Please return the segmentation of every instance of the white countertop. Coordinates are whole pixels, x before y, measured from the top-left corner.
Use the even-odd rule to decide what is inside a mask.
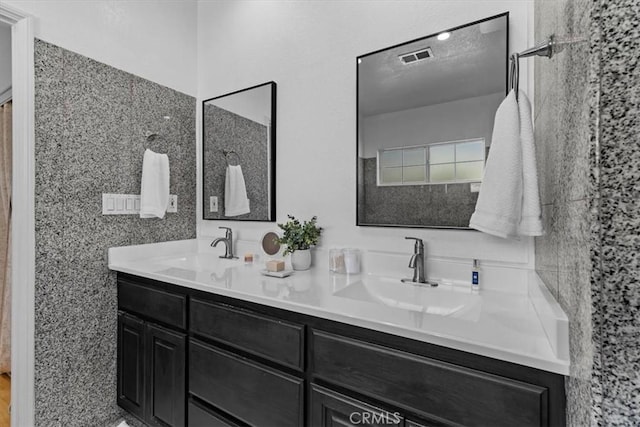
[[[190,240],[113,248],[109,248],[109,269],[199,290],[379,331],[565,375],[569,373],[568,348],[568,329],[566,316],[541,283],[534,271],[526,275],[528,292],[507,292],[489,287],[477,293],[462,284],[442,284],[434,289],[400,283],[399,278],[385,278],[368,274],[344,275],[330,273],[324,265],[314,267],[309,271],[297,272],[286,278],[267,277],[260,274],[264,262],[247,265],[241,260],[223,260],[195,239]]]

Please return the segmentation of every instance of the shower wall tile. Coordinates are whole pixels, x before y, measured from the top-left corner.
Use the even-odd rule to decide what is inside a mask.
[[[563,51],[552,58],[535,58],[536,88],[534,102],[536,106],[535,129],[537,160],[540,173],[540,189],[546,235],[535,238],[536,270],[545,283],[552,291],[569,317],[571,360],[571,372],[566,381],[567,397],[567,425],[572,426],[589,425],[596,410],[597,368],[598,348],[593,338],[594,329],[592,292],[595,274],[593,268],[592,247],[594,243],[592,224],[597,215],[592,208],[597,203],[595,161],[597,119],[595,115],[598,76],[597,63],[593,58],[592,47],[594,32],[593,2],[581,0],[564,0],[558,1],[536,0],[534,21],[547,20],[535,26],[535,40],[539,42],[554,33],[559,38],[571,37],[583,41],[567,45]]]
[[[117,298],[115,274],[107,269],[107,247],[195,237],[195,99],[37,39],[35,46],[36,164],[36,259],[35,418],[37,426],[77,426],[114,424],[125,415],[116,405],[116,362]],[[171,169],[171,192],[178,195],[179,213],[168,214],[164,220],[143,220],[134,216],[102,216],[101,193],[139,193],[146,129],[163,135],[162,146],[150,147],[169,154]]]
[[[569,426],[596,425],[626,426],[640,424],[640,404],[637,392],[640,388],[640,351],[637,345],[640,338],[640,156],[640,75],[638,71],[640,54],[640,31],[636,22],[640,12],[640,3],[634,0],[569,0],[555,6],[546,1],[536,0],[537,17],[555,10],[558,15],[556,34],[576,40],[559,55],[558,73],[561,77],[560,86],[546,85],[536,92],[536,103],[542,102],[535,125],[559,130],[559,175],[556,188],[544,189],[558,207],[557,225],[550,230],[558,234],[558,297],[570,320],[571,375],[567,382],[567,418]],[[548,266],[543,261],[549,258],[546,236],[536,240],[536,268],[543,277]],[[550,123],[544,112],[555,95],[546,92],[560,91],[558,123]],[[549,156],[539,155],[538,161],[547,161]],[[544,151],[551,140],[542,141]],[[544,81],[544,74],[536,77]]]
[[[558,190],[558,181],[560,162],[559,135],[558,123],[557,119],[559,111],[559,105],[556,95],[549,95],[548,103],[538,116],[534,124],[534,136],[536,143],[536,159],[539,166],[539,188],[541,203],[545,205],[550,204],[557,203],[559,197]]]
[[[601,115],[601,168],[602,194],[606,197],[640,197],[640,29],[638,25],[638,17],[640,13],[640,3],[634,0],[617,0],[602,3],[601,21],[602,35],[602,62]]]
[[[382,187],[377,185],[377,158],[358,159],[363,166],[363,172],[364,190],[360,196],[363,204],[360,205],[361,221],[366,224],[406,224],[419,225],[427,223],[434,226],[453,227],[468,227],[470,218],[475,209],[478,193],[471,193],[469,184],[462,184]]]
[[[543,281],[554,297],[558,300],[558,289],[559,271],[558,258],[559,234],[556,229],[557,223],[557,206],[553,204],[542,205],[542,219],[544,228],[547,233],[543,236],[535,239],[535,250],[536,256],[535,260],[536,266],[536,270]]]
[[[640,425],[640,402],[637,397],[640,386],[640,350],[637,345],[640,331],[640,235],[640,139],[640,47],[638,23],[640,4],[632,0],[602,1],[600,19],[602,56],[601,65],[602,84],[600,90],[600,181],[601,195],[600,214],[602,247],[599,260],[602,268],[600,306],[602,365],[602,421],[609,425]]]
[[[603,90],[601,97],[601,156],[600,175],[603,197],[640,197],[640,87],[628,88],[626,92],[612,93]]]

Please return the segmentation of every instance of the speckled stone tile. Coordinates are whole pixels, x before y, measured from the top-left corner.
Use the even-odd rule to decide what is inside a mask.
[[[589,84],[589,58],[590,52],[588,43],[576,43],[568,47],[558,57],[562,96],[566,103],[559,112],[558,119],[558,137],[557,141],[559,150],[558,179],[559,200],[566,201],[582,200],[592,195],[595,190],[589,176],[592,165],[590,158],[590,134],[591,130],[589,126],[590,114],[588,103],[594,89]],[[577,37],[585,35],[578,33]]]
[[[590,240],[589,225],[591,218],[589,208],[589,202],[584,200],[569,202],[559,206],[557,226],[558,234],[559,295],[559,301],[565,310],[573,314],[575,310],[581,309],[580,304],[587,303],[586,308],[590,307],[590,298],[585,299],[583,294],[590,295],[589,285],[591,266],[589,247]]]
[[[538,42],[553,33],[559,38],[585,39],[567,46],[550,60],[545,58],[535,58],[535,102],[536,108],[535,131],[542,203],[555,206],[556,211],[554,218],[543,207],[543,219],[552,226],[544,237],[535,238],[536,269],[545,282],[553,281],[553,273],[557,267],[557,298],[569,317],[571,360],[571,372],[567,382],[567,422],[568,426],[601,425],[602,401],[601,342],[599,334],[602,322],[600,307],[601,274],[599,264],[600,249],[598,215],[599,144],[597,124],[600,118],[599,104],[600,71],[597,2],[583,0],[535,1],[536,18],[545,19],[549,22],[536,24],[535,38]]]
[[[640,87],[631,88],[625,93],[621,93],[617,96],[602,94],[601,101],[601,135],[600,139],[601,149],[600,176],[602,197],[640,197]]]
[[[640,338],[640,333],[636,331],[635,333],[619,334],[614,337],[609,337],[610,341],[604,350],[603,359],[603,367],[609,378],[615,378],[615,381],[606,381],[604,391],[603,416],[607,426],[625,426],[634,427],[640,425],[640,399],[638,395],[638,384],[640,380],[640,374],[638,370],[640,363],[640,352],[637,345]]]
[[[556,87],[557,75],[557,62],[538,58],[533,58],[534,64],[534,95],[535,101],[533,114],[536,121],[547,104],[547,98],[553,95]],[[541,42],[550,35],[556,32],[558,24],[558,0],[538,0],[534,2],[534,25],[535,43]]]
[[[584,421],[589,419],[591,411],[592,392],[591,388],[594,356],[591,293],[591,283],[592,275],[590,246],[591,242],[590,225],[592,218],[589,200],[571,201],[560,210],[558,222],[559,236],[559,249],[558,253],[559,265],[559,301],[570,319],[569,326],[571,371],[567,389],[568,409],[567,417],[569,425],[589,425]]]
[[[556,299],[558,298],[558,282],[559,278],[558,253],[557,206],[550,204],[548,205],[542,205],[542,219],[545,231],[545,235],[535,239],[535,251],[536,255],[535,262],[535,267],[540,277]]]
[[[605,334],[619,331],[625,328],[640,328],[640,250],[640,199],[603,199],[601,205],[601,220],[603,224],[602,237],[602,255],[603,281],[602,312],[604,317],[603,330]],[[640,388],[640,381],[636,384]]]
[[[470,217],[475,209],[478,193],[471,193],[469,184],[463,184],[377,187],[376,168],[376,158],[363,159],[364,177],[364,186],[363,197],[365,201],[364,212],[364,223],[373,224],[386,224],[395,225],[399,224],[418,225],[428,224],[433,226],[452,227],[468,227]]]
[[[601,349],[600,370],[598,397],[601,402],[600,411],[595,414],[596,421],[606,425],[638,425],[640,421],[640,401],[637,396],[640,385],[640,350],[638,346],[640,323],[640,252],[640,203],[640,82],[638,60],[640,53],[640,34],[637,23],[640,5],[637,1],[613,0],[599,3],[599,27],[601,31],[601,72],[599,145],[600,149],[599,186],[601,190],[600,215],[602,244],[598,259],[601,276],[599,286],[598,304],[594,306],[596,325],[601,332],[600,341]]]
[[[604,93],[623,94],[631,88],[640,86],[640,27],[637,22],[640,15],[640,2],[633,0],[601,1],[601,12],[600,17],[601,21],[603,49],[602,54],[602,85]]]
[[[107,425],[123,417],[124,412],[116,405],[116,357],[117,307],[115,274],[107,269],[107,247],[146,242],[195,238],[195,99],[44,42],[36,41],[35,49],[36,71],[36,260],[35,419],[38,426],[70,426]],[[176,130],[170,136],[176,143],[172,148],[172,193],[179,196],[179,214],[169,214],[166,220],[144,222],[134,216],[102,216],[101,193],[139,193],[143,147],[135,132],[150,126],[145,113],[164,113],[167,104]],[[134,102],[134,82],[146,90],[137,93],[138,103]],[[152,107],[159,100],[159,110]]]
[[[558,127],[559,103],[555,100],[555,96],[552,96],[547,105],[539,114],[534,124],[534,136],[536,144],[536,157],[538,168],[539,185],[540,199],[542,204],[551,204],[559,202],[558,184],[559,168],[560,164],[559,133]]]
[[[633,0],[617,0],[608,2],[602,2],[600,26],[602,30],[602,68],[601,72],[602,80],[600,106],[601,104],[601,165],[600,169],[603,197],[640,197],[640,31],[637,18],[640,14],[640,3]]]

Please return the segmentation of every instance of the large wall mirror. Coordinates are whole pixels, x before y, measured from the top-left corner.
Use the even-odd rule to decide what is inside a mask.
[[[490,146],[495,112],[507,92],[508,13],[506,13],[357,57],[357,113],[358,193],[357,225],[377,226],[467,228],[476,203],[486,157]]]
[[[270,82],[203,101],[203,218],[209,220],[275,221],[275,155],[276,133],[276,82]]]

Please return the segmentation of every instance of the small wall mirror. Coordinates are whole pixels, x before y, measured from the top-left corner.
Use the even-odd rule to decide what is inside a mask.
[[[357,110],[358,194],[357,225],[377,226],[467,228],[474,209],[492,134],[495,113],[507,90],[508,32],[508,13],[506,13],[357,57]]]
[[[203,219],[210,220],[275,221],[275,167],[276,125],[276,82],[269,82],[263,84],[213,98],[203,101]]]

